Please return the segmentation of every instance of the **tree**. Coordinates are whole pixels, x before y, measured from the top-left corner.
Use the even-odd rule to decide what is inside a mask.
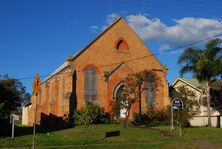
[[[15,79],[7,77],[9,76],[7,75],[0,75],[0,118],[1,120],[5,120],[9,119],[9,117],[12,111],[18,111],[22,104],[23,103],[30,99],[31,95],[25,91],[26,89],[21,82]]]
[[[216,80],[218,81],[214,81],[211,85],[210,96],[211,94],[211,106],[215,108],[216,110],[220,111],[222,107],[222,99],[221,101],[222,97],[222,80]]]
[[[170,95],[171,99],[178,98],[182,100],[184,104],[184,109],[182,110],[175,110],[174,115],[174,119],[180,123],[180,124],[184,126],[188,126],[189,124],[189,120],[190,120],[196,115],[200,112],[199,111],[200,106],[198,100],[196,100],[196,96],[194,92],[188,89],[184,86],[181,86],[175,89],[170,91]],[[168,112],[170,115],[170,106]]]
[[[120,104],[120,108],[122,109],[126,109],[125,116],[126,114],[126,117],[124,123],[124,128],[125,126],[126,128],[129,117],[132,105],[137,102],[139,102],[139,116],[140,120],[138,121],[141,121],[141,94],[146,88],[145,89],[145,84],[144,82],[150,79],[151,76],[154,76],[155,82],[159,82],[155,84],[155,90],[157,90],[159,84],[160,86],[161,82],[161,79],[158,77],[156,75],[152,70],[144,70],[144,71],[136,73],[137,74],[129,74],[127,77],[124,82],[124,89],[122,95],[118,104]]]
[[[205,83],[205,92],[207,101],[208,121],[208,125],[210,128],[211,124],[211,120],[210,115],[211,117],[210,106],[210,99],[211,101],[210,88],[211,84],[218,76],[222,75],[222,50],[221,46],[222,40],[218,39],[215,39],[208,41],[203,49],[196,48],[190,47],[186,49],[185,50],[179,58],[178,60],[178,64],[185,64],[180,70],[180,74],[182,75],[185,73],[189,72],[193,73],[193,76],[197,78],[200,81],[204,81]]]

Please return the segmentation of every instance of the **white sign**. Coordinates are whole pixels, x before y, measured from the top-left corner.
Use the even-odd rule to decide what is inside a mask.
[[[175,109],[182,110],[184,107],[182,99],[176,98],[172,100],[172,105],[173,109]]]

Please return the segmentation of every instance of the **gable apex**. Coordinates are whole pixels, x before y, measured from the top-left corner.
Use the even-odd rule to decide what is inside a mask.
[[[67,57],[66,61],[73,61],[74,60],[79,56],[90,46],[95,42],[104,34],[118,22],[121,20],[123,20],[125,23],[125,21],[121,16],[119,17],[110,25],[102,32],[94,39],[86,46],[78,52],[72,56]]]
[[[82,49],[72,56],[67,57],[66,60],[67,61],[73,61],[77,58],[88,49],[96,42],[106,33],[116,26],[117,24],[121,23],[129,29],[133,36],[137,38],[138,42],[140,42],[140,43],[144,48],[147,51],[146,54],[144,53],[148,57],[153,57],[158,64],[159,65],[159,69],[163,70],[164,73],[167,74],[167,70],[166,69],[153,53],[146,45],[144,42],[133,29],[122,17],[119,17],[110,25],[94,39],[87,45]],[[125,49],[129,49],[128,44],[127,45],[125,41],[124,45],[122,45],[121,49]],[[141,56],[142,57],[137,57],[140,58],[147,57]],[[125,38],[121,36],[120,36],[120,38]],[[124,50],[126,51],[128,50]]]

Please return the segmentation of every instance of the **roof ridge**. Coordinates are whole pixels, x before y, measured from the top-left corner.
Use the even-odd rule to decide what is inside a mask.
[[[99,38],[107,31],[115,24],[120,20],[123,18],[120,16],[111,24],[102,32],[87,45],[82,49],[74,55],[70,57],[67,57],[66,61],[62,64],[57,67],[50,75],[43,80],[42,84],[51,78],[62,70],[68,66],[68,61],[72,61],[77,57],[83,52],[93,43]]]
[[[75,54],[72,56],[67,57],[66,61],[73,61],[74,60],[82,53],[91,45],[98,39],[106,32],[112,27],[120,20],[123,19],[120,15],[113,23],[108,26],[105,30],[100,33],[90,42],[88,43],[90,44],[88,44],[83,48]]]
[[[178,78],[184,81],[197,88],[203,88],[203,84],[201,84],[205,82],[204,81],[200,81],[196,78]],[[197,83],[199,84],[196,84]]]

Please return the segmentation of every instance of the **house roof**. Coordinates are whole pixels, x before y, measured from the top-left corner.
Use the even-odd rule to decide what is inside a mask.
[[[42,82],[43,83],[54,76],[55,75],[57,74],[63,70],[67,67],[69,66],[69,62],[72,61],[73,61],[85,51],[89,47],[95,42],[104,34],[118,22],[121,20],[123,20],[123,18],[121,17],[119,17],[110,25],[102,32],[93,40],[86,46],[78,52],[72,56],[68,57],[67,56],[66,62],[61,65]],[[158,61],[160,60],[157,60],[163,68],[165,67]],[[118,66],[119,68],[122,64],[120,64],[120,66],[118,64],[117,68],[118,70]],[[140,38],[139,39],[144,43]],[[151,51],[150,51],[151,53],[153,52]],[[136,35],[138,36],[137,33]],[[115,72],[115,67],[114,70]],[[164,70],[166,71],[165,68]]]
[[[122,17],[118,17],[115,21],[102,32],[93,40],[85,47],[78,52],[72,56],[71,57],[67,57],[66,62],[65,62],[61,65],[52,73],[41,83],[43,83],[54,76],[55,75],[62,71],[63,70],[67,67],[69,66],[69,62],[67,61],[72,61],[74,60],[80,55],[91,45],[99,38],[107,31],[113,26],[120,20],[122,19]]]
[[[179,78],[181,79],[196,87],[196,88],[200,88],[201,89],[205,88],[203,80],[201,83],[199,80],[195,78]]]
[[[69,66],[69,63],[67,61],[65,62],[61,65],[52,73],[41,83],[43,83],[54,76],[55,75],[57,74]]]
[[[204,82],[197,81],[199,80],[195,78],[177,78],[172,84],[173,87],[178,81],[181,81],[198,90],[201,92],[203,91],[201,90],[205,88]]]

